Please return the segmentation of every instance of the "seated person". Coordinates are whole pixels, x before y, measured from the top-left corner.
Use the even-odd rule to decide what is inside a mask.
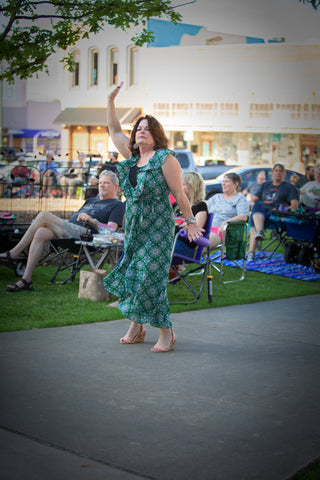
[[[320,167],[315,168],[315,180],[305,183],[300,190],[300,201],[303,206],[315,208],[320,208]]]
[[[292,174],[290,177],[290,183],[294,185],[296,185],[297,181],[299,180],[299,176],[295,174]]]
[[[63,172],[61,173],[60,180],[60,186],[62,187],[63,197],[66,198],[71,198],[71,188],[72,184],[71,182],[74,176],[74,171],[73,164],[72,160],[69,160],[67,165],[67,169]]]
[[[122,225],[125,208],[124,204],[118,199],[118,191],[119,187],[118,176],[111,171],[105,170],[101,175],[99,179],[99,193],[97,197],[87,200],[77,213],[72,216],[69,220],[63,220],[51,213],[47,212],[40,212],[25,233],[17,245],[13,247],[10,251],[0,254],[0,265],[12,266],[23,250],[29,247],[28,257],[25,271],[23,275],[16,284],[7,286],[7,290],[11,292],[18,292],[22,290],[33,290],[32,283],[32,274],[43,254],[45,243],[55,238],[75,238],[80,239],[80,236],[86,234],[88,229],[81,222],[89,223],[91,231],[96,232],[99,224],[109,225],[116,229]]]
[[[23,156],[19,156],[18,159],[18,165],[14,167],[11,171],[10,176],[12,180],[12,184],[18,186],[25,185],[29,182],[30,173],[28,168],[25,164],[25,159]]]
[[[116,173],[117,173],[118,169],[117,167],[118,161],[118,152],[111,152],[109,161],[105,161],[103,164],[102,161],[98,163],[97,167],[97,171],[96,175],[91,175],[88,182],[90,186],[90,189],[94,190],[94,189],[98,182],[98,178],[100,174],[103,170],[108,169]]]
[[[21,194],[28,195],[32,193],[34,180],[33,173],[25,164],[25,156],[18,156],[18,165],[13,168],[10,173],[10,177],[7,180],[8,185],[8,189],[7,193],[10,198],[14,194],[13,191],[14,187],[18,187],[16,193]],[[19,188],[19,187],[23,187],[23,190]]]
[[[77,187],[84,185],[85,161],[85,157],[84,157],[79,154],[79,161],[75,164],[71,159],[68,163],[68,167],[66,171],[61,174],[60,179],[60,184],[63,189],[63,193],[64,197],[69,199],[75,195]],[[97,190],[95,197],[98,193]]]
[[[298,208],[299,198],[299,193],[296,187],[290,183],[283,180],[285,179],[286,173],[285,167],[281,164],[274,164],[272,171],[273,180],[265,182],[259,188],[252,200],[253,204],[250,222],[251,226],[250,231],[250,243],[248,257],[248,261],[254,260],[256,246],[256,242],[265,239],[264,232],[265,223],[271,214],[271,210],[278,209],[280,205],[284,205],[291,209],[295,210]]]
[[[256,180],[256,182],[250,182],[245,190],[244,188],[241,193],[245,195],[249,203],[262,183],[266,181],[266,177],[265,173],[262,169],[258,174]]]
[[[184,191],[190,202],[193,215],[196,219],[199,226],[203,228],[207,220],[208,212],[208,208],[205,199],[205,185],[203,179],[199,173],[191,171],[184,171],[182,174],[182,182]],[[176,242],[175,253],[193,258],[195,250],[198,245],[194,242],[190,242],[187,238],[179,237]],[[176,202],[172,205],[177,219],[181,215]],[[183,227],[183,222],[181,226]]]
[[[296,183],[296,187],[300,189],[303,186],[308,182],[310,181],[314,181],[315,180],[315,176],[314,167],[310,165],[306,167],[304,176],[299,178]]]
[[[225,223],[233,221],[247,221],[249,216],[250,206],[244,195],[238,192],[242,179],[237,173],[226,173],[223,178],[222,187],[223,193],[214,195],[207,201],[209,212],[214,214],[212,224],[209,240],[210,240],[210,249],[213,249],[222,242],[223,234],[223,230]]]
[[[52,191],[52,187],[57,185],[59,179],[58,164],[54,160],[54,155],[52,151],[48,151],[46,155],[46,161],[40,161],[37,166],[40,173],[40,177],[42,185],[44,188],[44,196],[51,196]]]
[[[118,152],[111,152],[109,162],[106,162],[101,166],[99,172],[98,170],[99,175],[103,170],[108,169],[109,169],[115,172],[115,173],[117,172],[118,156]]]

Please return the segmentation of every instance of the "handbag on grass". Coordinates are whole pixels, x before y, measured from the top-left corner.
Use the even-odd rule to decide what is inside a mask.
[[[79,289],[78,298],[82,298],[89,299],[95,301],[108,301],[110,298],[109,293],[105,289],[103,283],[103,279],[106,274],[106,270],[93,269],[88,270],[81,270],[80,273]]]

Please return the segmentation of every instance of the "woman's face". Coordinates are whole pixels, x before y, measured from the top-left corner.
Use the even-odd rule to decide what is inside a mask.
[[[286,173],[283,169],[282,167],[277,165],[277,166],[274,167],[272,171],[273,180],[279,182],[283,182],[285,177]]]
[[[144,120],[141,120],[137,128],[135,136],[135,141],[139,146],[141,145],[154,147],[154,140],[150,132],[149,127],[148,121],[146,119],[142,119]]]
[[[233,194],[237,193],[237,183],[234,183],[229,176],[224,176],[222,183],[222,187],[223,193],[229,194]]]

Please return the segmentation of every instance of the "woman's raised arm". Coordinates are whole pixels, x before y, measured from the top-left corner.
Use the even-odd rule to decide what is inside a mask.
[[[119,121],[116,112],[115,103],[115,98],[119,92],[123,84],[121,81],[121,84],[112,90],[109,94],[107,100],[107,124],[110,135],[113,142],[116,147],[122,156],[126,159],[131,156],[131,152],[129,146],[130,140],[122,131],[121,125]]]

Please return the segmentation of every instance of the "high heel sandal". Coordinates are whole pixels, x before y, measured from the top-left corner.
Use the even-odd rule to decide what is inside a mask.
[[[126,336],[125,336],[120,339],[120,344],[126,344],[143,343],[145,338],[146,332],[143,325],[142,324],[140,330],[131,340]]]
[[[176,337],[172,328],[169,330],[171,331],[171,335],[172,337],[169,345],[168,348],[158,347],[160,346],[154,346],[152,349],[151,347],[151,352],[156,353],[164,353],[173,350],[176,341]]]

